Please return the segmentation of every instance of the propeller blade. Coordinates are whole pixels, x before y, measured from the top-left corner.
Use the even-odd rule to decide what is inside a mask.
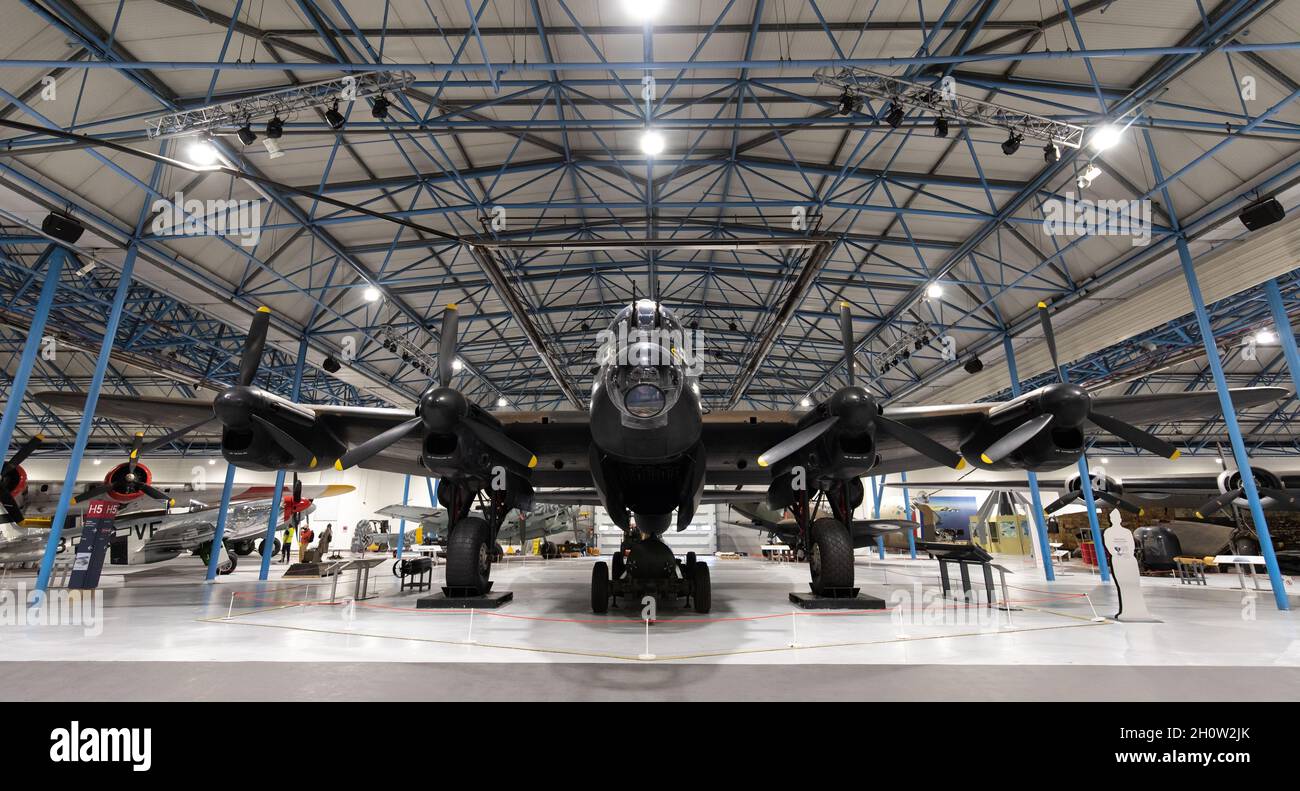
[[[292,495],[295,502],[300,502],[302,499],[302,484],[300,479],[296,472],[293,474]]]
[[[1238,488],[1224,493],[1216,497],[1199,507],[1195,513],[1198,518],[1206,518],[1210,515],[1215,513],[1237,498],[1241,497],[1245,494],[1242,489]]]
[[[1283,490],[1268,488],[1258,488],[1257,490],[1260,496],[1264,497],[1271,498],[1288,507],[1294,509],[1297,505],[1297,498],[1291,493]]]
[[[1144,509],[1111,493],[1094,488],[1093,493],[1094,498],[1099,499],[1125,511],[1133,513],[1139,516],[1144,515]]]
[[[981,461],[986,464],[994,464],[1017,450],[1036,436],[1052,422],[1054,416],[1050,414],[1044,414],[1024,422],[989,446],[981,455]]]
[[[1144,430],[1113,417],[1093,412],[1088,415],[1088,420],[1103,430],[1129,442],[1135,446],[1159,456],[1172,460],[1179,458],[1181,452],[1171,444]]]
[[[305,446],[295,438],[273,423],[255,414],[251,417],[270,433],[278,445],[292,455],[297,464],[304,465],[314,469],[318,461],[315,455]]]
[[[1072,491],[1063,495],[1044,508],[1045,514],[1051,514],[1074,502],[1082,496],[1082,493],[1078,491]]]
[[[440,386],[449,388],[454,374],[454,362],[457,344],[458,308],[455,303],[450,303],[443,313],[443,323],[439,343],[438,369]]]
[[[35,434],[25,442],[13,456],[4,463],[4,469],[7,470],[15,468],[28,458],[44,440],[44,435],[40,434]]]
[[[1054,332],[1046,302],[1041,301],[1037,303],[1039,320],[1044,332],[1044,337],[1048,347],[1053,366],[1060,382],[1066,381],[1059,362]]]
[[[138,488],[150,498],[167,503],[170,508],[176,501],[167,494],[149,484],[139,484]]]
[[[536,456],[530,451],[507,436],[503,432],[479,423],[471,419],[462,421],[476,436],[482,442],[508,459],[527,468],[531,469],[535,467],[537,462]]]
[[[109,485],[106,483],[101,483],[90,487],[78,497],[74,497],[70,499],[70,504],[74,504],[80,501],[87,502],[109,491]]]
[[[840,326],[845,365],[847,370],[847,382],[849,386],[854,386],[855,370],[855,364],[853,352],[853,335],[851,321],[850,304],[846,301],[841,301]]]
[[[143,433],[137,432],[134,437],[131,450],[128,459],[128,474],[133,475],[137,467],[143,442]]]
[[[785,458],[820,437],[834,426],[839,420],[838,416],[833,416],[825,419],[809,427],[802,430],[780,442],[760,455],[757,460],[760,467],[767,467]]]
[[[416,416],[381,433],[357,446],[348,450],[335,464],[336,470],[343,470],[352,467],[365,461],[419,429],[422,424],[422,419]]]
[[[21,523],[24,517],[21,509],[17,502],[11,493],[5,489],[0,492],[0,502],[9,520],[15,524]]]
[[[141,454],[147,454],[211,423],[216,422],[217,418],[213,417],[189,425],[176,430],[145,445],[141,449]]]
[[[262,305],[253,317],[245,343],[244,349],[240,362],[238,384],[246,386],[251,385],[259,367],[266,341],[270,318],[270,309]]]
[[[965,460],[957,453],[951,450],[914,428],[903,423],[878,415],[875,419],[877,431],[895,439],[929,459],[945,466],[960,470],[966,466]]]

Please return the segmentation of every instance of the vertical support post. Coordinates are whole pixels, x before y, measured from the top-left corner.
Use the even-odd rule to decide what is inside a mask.
[[[403,556],[405,531],[406,527],[406,521],[404,518],[400,520],[399,529],[399,538],[396,555],[397,560],[401,560]],[[409,501],[410,480],[411,476],[407,474],[404,481],[403,497],[402,502],[403,506],[408,505]]]
[[[1281,291],[1275,279],[1270,279],[1264,283],[1266,295],[1278,337],[1283,350],[1297,395],[1300,395],[1300,353],[1297,349],[1295,334],[1291,326],[1290,320],[1283,303]]]
[[[94,414],[107,370],[116,334],[119,327],[126,298],[130,290],[133,270],[138,251],[137,244],[132,242],[123,263],[97,359],[94,373],[86,395],[86,401],[60,494],[55,514],[52,520],[44,556],[41,562],[35,586],[34,594],[42,600],[48,587],[55,558],[75,487],[80,466],[94,421]]]
[[[881,475],[878,482],[874,477],[872,478],[873,498],[873,518],[880,519],[883,495],[885,487],[884,485],[886,476]],[[876,541],[878,553],[878,558],[882,560],[885,558],[885,544],[883,536],[877,536]]]
[[[211,548],[206,577],[206,581],[210,582],[216,579],[219,563],[220,549],[224,542],[224,536],[230,505],[236,469],[233,464],[227,463],[221,502]]]
[[[279,469],[277,473],[269,511],[268,524],[264,539],[259,577],[259,581],[267,581],[269,574],[269,569],[275,535],[278,526],[286,474],[285,469]],[[291,400],[295,401],[299,400],[303,374],[305,366],[307,347],[307,337],[305,333],[300,341],[291,394]]]
[[[1045,517],[1036,473],[1031,471],[1026,473],[1040,555],[1042,561],[1046,580],[1050,582],[1055,580]],[[1020,396],[1021,388],[1013,346],[1009,335],[1004,335],[1003,342],[1011,383],[1012,396]]]
[[[905,471],[901,473],[901,482],[903,483],[904,517],[911,520],[913,511],[910,499],[910,491],[906,485],[907,479],[907,474]],[[916,553],[916,537],[913,529],[908,529],[907,533],[910,559],[915,560],[917,556]]]
[[[1251,469],[1212,329],[1186,237],[1180,233],[1176,240],[1178,253],[1210,368],[1212,373],[1234,456],[1237,468],[1245,473]],[[1253,475],[1242,473],[1241,478],[1268,572],[1277,608],[1284,611],[1290,609],[1272,541]],[[1277,328],[1279,336],[1291,335],[1289,321]]]
[[[25,398],[26,388],[43,340],[44,330],[60,280],[61,272],[67,253],[60,247],[51,245],[36,263],[36,271],[44,263],[46,267],[42,287],[17,371],[15,372],[0,426],[0,453],[7,453]]]
[[[1078,459],[1078,467],[1080,474],[1080,487],[1087,511],[1091,534],[1094,542],[1100,576],[1103,582],[1108,582],[1110,578],[1108,563],[1105,556],[1105,550],[1098,518],[1090,473],[1085,453]],[[1049,557],[1046,562],[1051,562]]]

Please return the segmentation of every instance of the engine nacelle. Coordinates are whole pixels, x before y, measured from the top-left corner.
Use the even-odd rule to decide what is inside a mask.
[[[120,503],[129,503],[142,497],[145,493],[130,484],[152,484],[152,474],[148,467],[138,462],[132,474],[127,463],[121,463],[109,470],[104,479],[104,483],[109,487],[107,493],[109,497]]]
[[[1092,480],[1092,490],[1097,491],[1102,491],[1117,496],[1122,496],[1124,492],[1123,484],[1118,480],[1090,469],[1090,476]],[[1066,479],[1065,486],[1066,492],[1082,492],[1081,481],[1081,475],[1075,474]]]
[[[1285,490],[1286,488],[1280,476],[1268,470],[1251,466],[1250,470],[1255,482],[1257,489],[1268,489]],[[1220,493],[1224,494],[1241,488],[1242,478],[1240,470],[1224,470],[1218,475],[1217,484]],[[1281,504],[1275,498],[1260,496],[1260,504],[1265,510],[1276,507]],[[1235,499],[1232,504],[1238,507],[1245,508],[1249,507],[1248,499],[1243,496]]]
[[[244,469],[305,471],[326,466],[346,452],[347,447],[310,409],[256,388],[237,386],[220,393],[214,401],[214,411],[223,426],[222,437],[222,456],[231,463]],[[297,459],[293,451],[268,427],[267,422],[309,450],[315,461]]]

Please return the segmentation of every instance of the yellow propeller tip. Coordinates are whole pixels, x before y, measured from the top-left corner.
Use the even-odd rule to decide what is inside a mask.
[[[318,462],[317,457],[313,456],[309,463],[309,468],[313,469],[317,466]]]
[[[1037,302],[1037,307],[1040,309],[1045,309],[1048,307],[1046,302],[1042,301]]]
[[[768,465],[767,461],[764,458],[760,457],[757,460],[758,466],[766,468]]]
[[[130,454],[129,458],[134,459],[138,456],[138,452],[133,450]]]
[[[1168,459],[1173,460],[1178,459],[1181,455],[1181,451],[1176,449],[1175,449]]]
[[[1205,518],[1201,512],[1197,511],[1196,510],[1195,515],[1198,518]]]
[[[536,467],[537,463],[537,458],[534,454],[533,456],[531,456],[527,466],[530,469]]]
[[[450,303],[447,305],[447,309],[450,310],[454,311],[458,310],[458,307],[457,303]]]
[[[1144,509],[1140,508],[1139,507],[1138,516],[1143,516],[1145,512]]]
[[[986,454],[981,454],[980,458],[983,463],[988,464],[994,464],[993,460]]]
[[[174,507],[176,502],[175,499],[169,499],[168,502],[169,507]]]
[[[850,307],[850,303],[848,301],[842,300],[840,304],[842,308],[846,308]]]
[[[256,312],[263,313],[270,313],[271,311],[269,307],[265,306],[260,306]]]
[[[142,438],[145,434],[142,432],[136,432],[135,431],[134,436],[138,438]]]
[[[963,469],[967,466],[967,462],[964,458],[960,458],[954,468],[959,471]]]
[[[44,441],[45,439],[45,435],[40,433],[38,433],[34,435],[34,437],[37,441]]]
[[[339,471],[343,471],[344,469],[341,460],[341,458],[334,463],[334,468]]]
[[[77,498],[73,497],[74,498],[70,498],[69,503],[71,505],[75,505],[77,502]]]

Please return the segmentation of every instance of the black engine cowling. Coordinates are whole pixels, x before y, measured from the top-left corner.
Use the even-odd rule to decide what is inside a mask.
[[[312,410],[254,387],[235,386],[223,391],[214,401],[214,411],[222,424],[222,455],[231,463],[246,469],[305,471],[327,466],[344,453],[348,448]],[[294,443],[307,450],[307,454],[295,453]]]

